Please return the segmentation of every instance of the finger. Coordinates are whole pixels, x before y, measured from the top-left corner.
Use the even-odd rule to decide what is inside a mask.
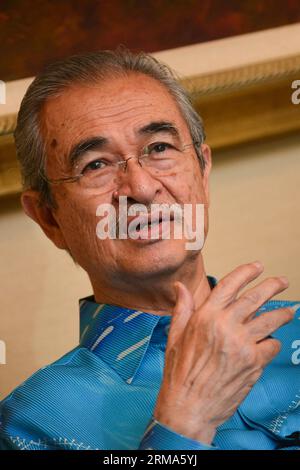
[[[182,333],[188,321],[194,310],[194,301],[192,295],[184,284],[178,281],[174,285],[176,292],[176,301],[175,306],[173,310],[171,322],[169,331],[168,340],[168,344],[174,344]]]
[[[262,366],[263,367],[264,367],[280,352],[281,348],[281,343],[279,340],[272,338],[268,339],[266,339],[257,344],[257,351],[260,357],[260,362]]]
[[[288,286],[288,280],[284,277],[271,277],[266,279],[256,286],[248,290],[241,295],[231,306],[236,315],[242,322],[251,320],[254,315],[259,308],[267,301],[277,294],[285,290]]]
[[[211,293],[208,301],[212,306],[220,308],[224,308],[230,305],[236,298],[238,292],[250,282],[258,277],[262,272],[264,268],[262,264],[258,262],[250,263],[239,266],[220,280],[214,288]]]
[[[256,342],[260,341],[264,339],[268,336],[275,332],[277,329],[291,321],[294,317],[294,311],[290,308],[280,308],[263,314],[257,317],[247,324],[248,330],[250,334]]]

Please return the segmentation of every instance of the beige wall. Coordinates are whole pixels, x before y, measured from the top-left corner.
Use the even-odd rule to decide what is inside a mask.
[[[207,272],[220,278],[239,264],[260,259],[265,265],[265,275],[287,275],[290,281],[289,290],[277,297],[300,300],[300,274],[299,270],[300,254],[300,219],[299,215],[300,199],[300,136],[290,136],[274,141],[249,145],[242,148],[214,153],[211,187],[210,231],[204,250]],[[0,365],[0,399],[38,368],[54,360],[77,344],[78,332],[78,298],[91,294],[91,289],[86,274],[75,266],[68,256],[54,247],[35,224],[22,213],[18,200],[0,202],[0,246],[1,254],[0,277],[1,294],[0,339],[5,341],[7,350],[7,365]]]
[[[204,255],[208,272],[216,272],[219,278],[239,264],[258,259],[264,263],[265,271],[261,278],[271,275],[286,275],[290,282],[289,288],[275,298],[300,300],[300,134],[279,138],[268,142],[252,144],[239,148],[216,153],[213,158],[213,171],[211,181],[211,193],[210,228],[207,243],[204,248]]]

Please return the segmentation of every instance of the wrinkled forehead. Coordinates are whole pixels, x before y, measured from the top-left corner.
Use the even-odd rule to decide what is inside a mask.
[[[181,129],[186,130],[186,125],[179,108],[175,100],[166,87],[156,80],[148,76],[135,74],[131,76],[116,78],[91,84],[77,84],[65,90],[58,96],[47,101],[44,106],[41,114],[42,132],[47,144],[54,139],[59,143],[71,144],[71,140],[83,137],[90,133],[113,134],[128,134],[128,136],[141,126],[146,125],[151,121],[162,121],[172,119]]]

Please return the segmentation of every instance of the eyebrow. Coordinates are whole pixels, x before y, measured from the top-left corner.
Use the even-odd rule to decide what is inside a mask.
[[[80,160],[87,151],[96,150],[101,150],[105,144],[107,144],[108,140],[107,138],[100,136],[98,137],[92,137],[84,140],[74,145],[69,155],[69,161],[71,168]]]
[[[68,160],[71,168],[75,167],[75,164],[79,162],[86,152],[94,150],[101,150],[105,145],[109,143],[109,139],[105,137],[101,136],[94,136],[84,140],[74,145],[71,150],[69,156]],[[172,122],[164,121],[154,121],[138,129],[137,134],[140,136],[150,135],[154,135],[161,132],[167,133],[175,137],[179,138],[179,132],[176,126]]]
[[[138,132],[139,135],[143,135],[147,134],[152,135],[161,132],[165,132],[170,134],[176,137],[179,137],[179,132],[177,128],[172,122],[164,121],[160,121],[156,122],[152,122],[149,124],[139,129]]]

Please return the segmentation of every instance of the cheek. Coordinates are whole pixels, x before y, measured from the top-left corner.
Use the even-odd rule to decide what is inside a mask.
[[[163,180],[162,181],[166,189],[174,198],[177,202],[182,203],[194,203],[198,202],[200,203],[205,202],[205,196],[201,172],[199,168],[193,165],[192,168],[188,169],[181,173],[176,175],[173,175]]]
[[[191,173],[191,177],[188,182],[189,188],[189,192],[191,199],[192,202],[207,203],[203,184],[203,179],[200,167],[198,162],[195,162],[193,169]]]
[[[190,169],[186,170],[183,174],[173,176],[163,182],[167,190],[179,204],[193,204],[192,215],[192,227],[193,231],[197,229],[196,221],[200,218],[198,216],[196,220],[196,210],[195,204],[204,204],[204,237],[206,238],[209,223],[208,210],[201,172],[198,162],[195,162],[195,165],[192,165]]]
[[[96,229],[100,218],[96,213],[97,204],[91,201],[86,201],[83,205],[83,201],[73,200],[67,204],[69,205],[64,207],[64,211],[60,211],[61,215],[60,222],[64,235],[65,239],[72,254],[76,261],[80,264],[82,268],[88,271],[93,270],[93,264],[97,270],[99,267],[99,261],[110,260],[110,264],[114,265],[116,254],[116,247],[113,240],[107,239],[102,240],[97,237]]]
[[[59,214],[59,222],[68,245],[74,255],[79,252],[88,250],[94,247],[96,242],[96,227],[97,219],[95,213],[88,206],[72,200],[66,196],[65,201],[69,202],[64,204],[60,195],[59,206],[60,207]]]

